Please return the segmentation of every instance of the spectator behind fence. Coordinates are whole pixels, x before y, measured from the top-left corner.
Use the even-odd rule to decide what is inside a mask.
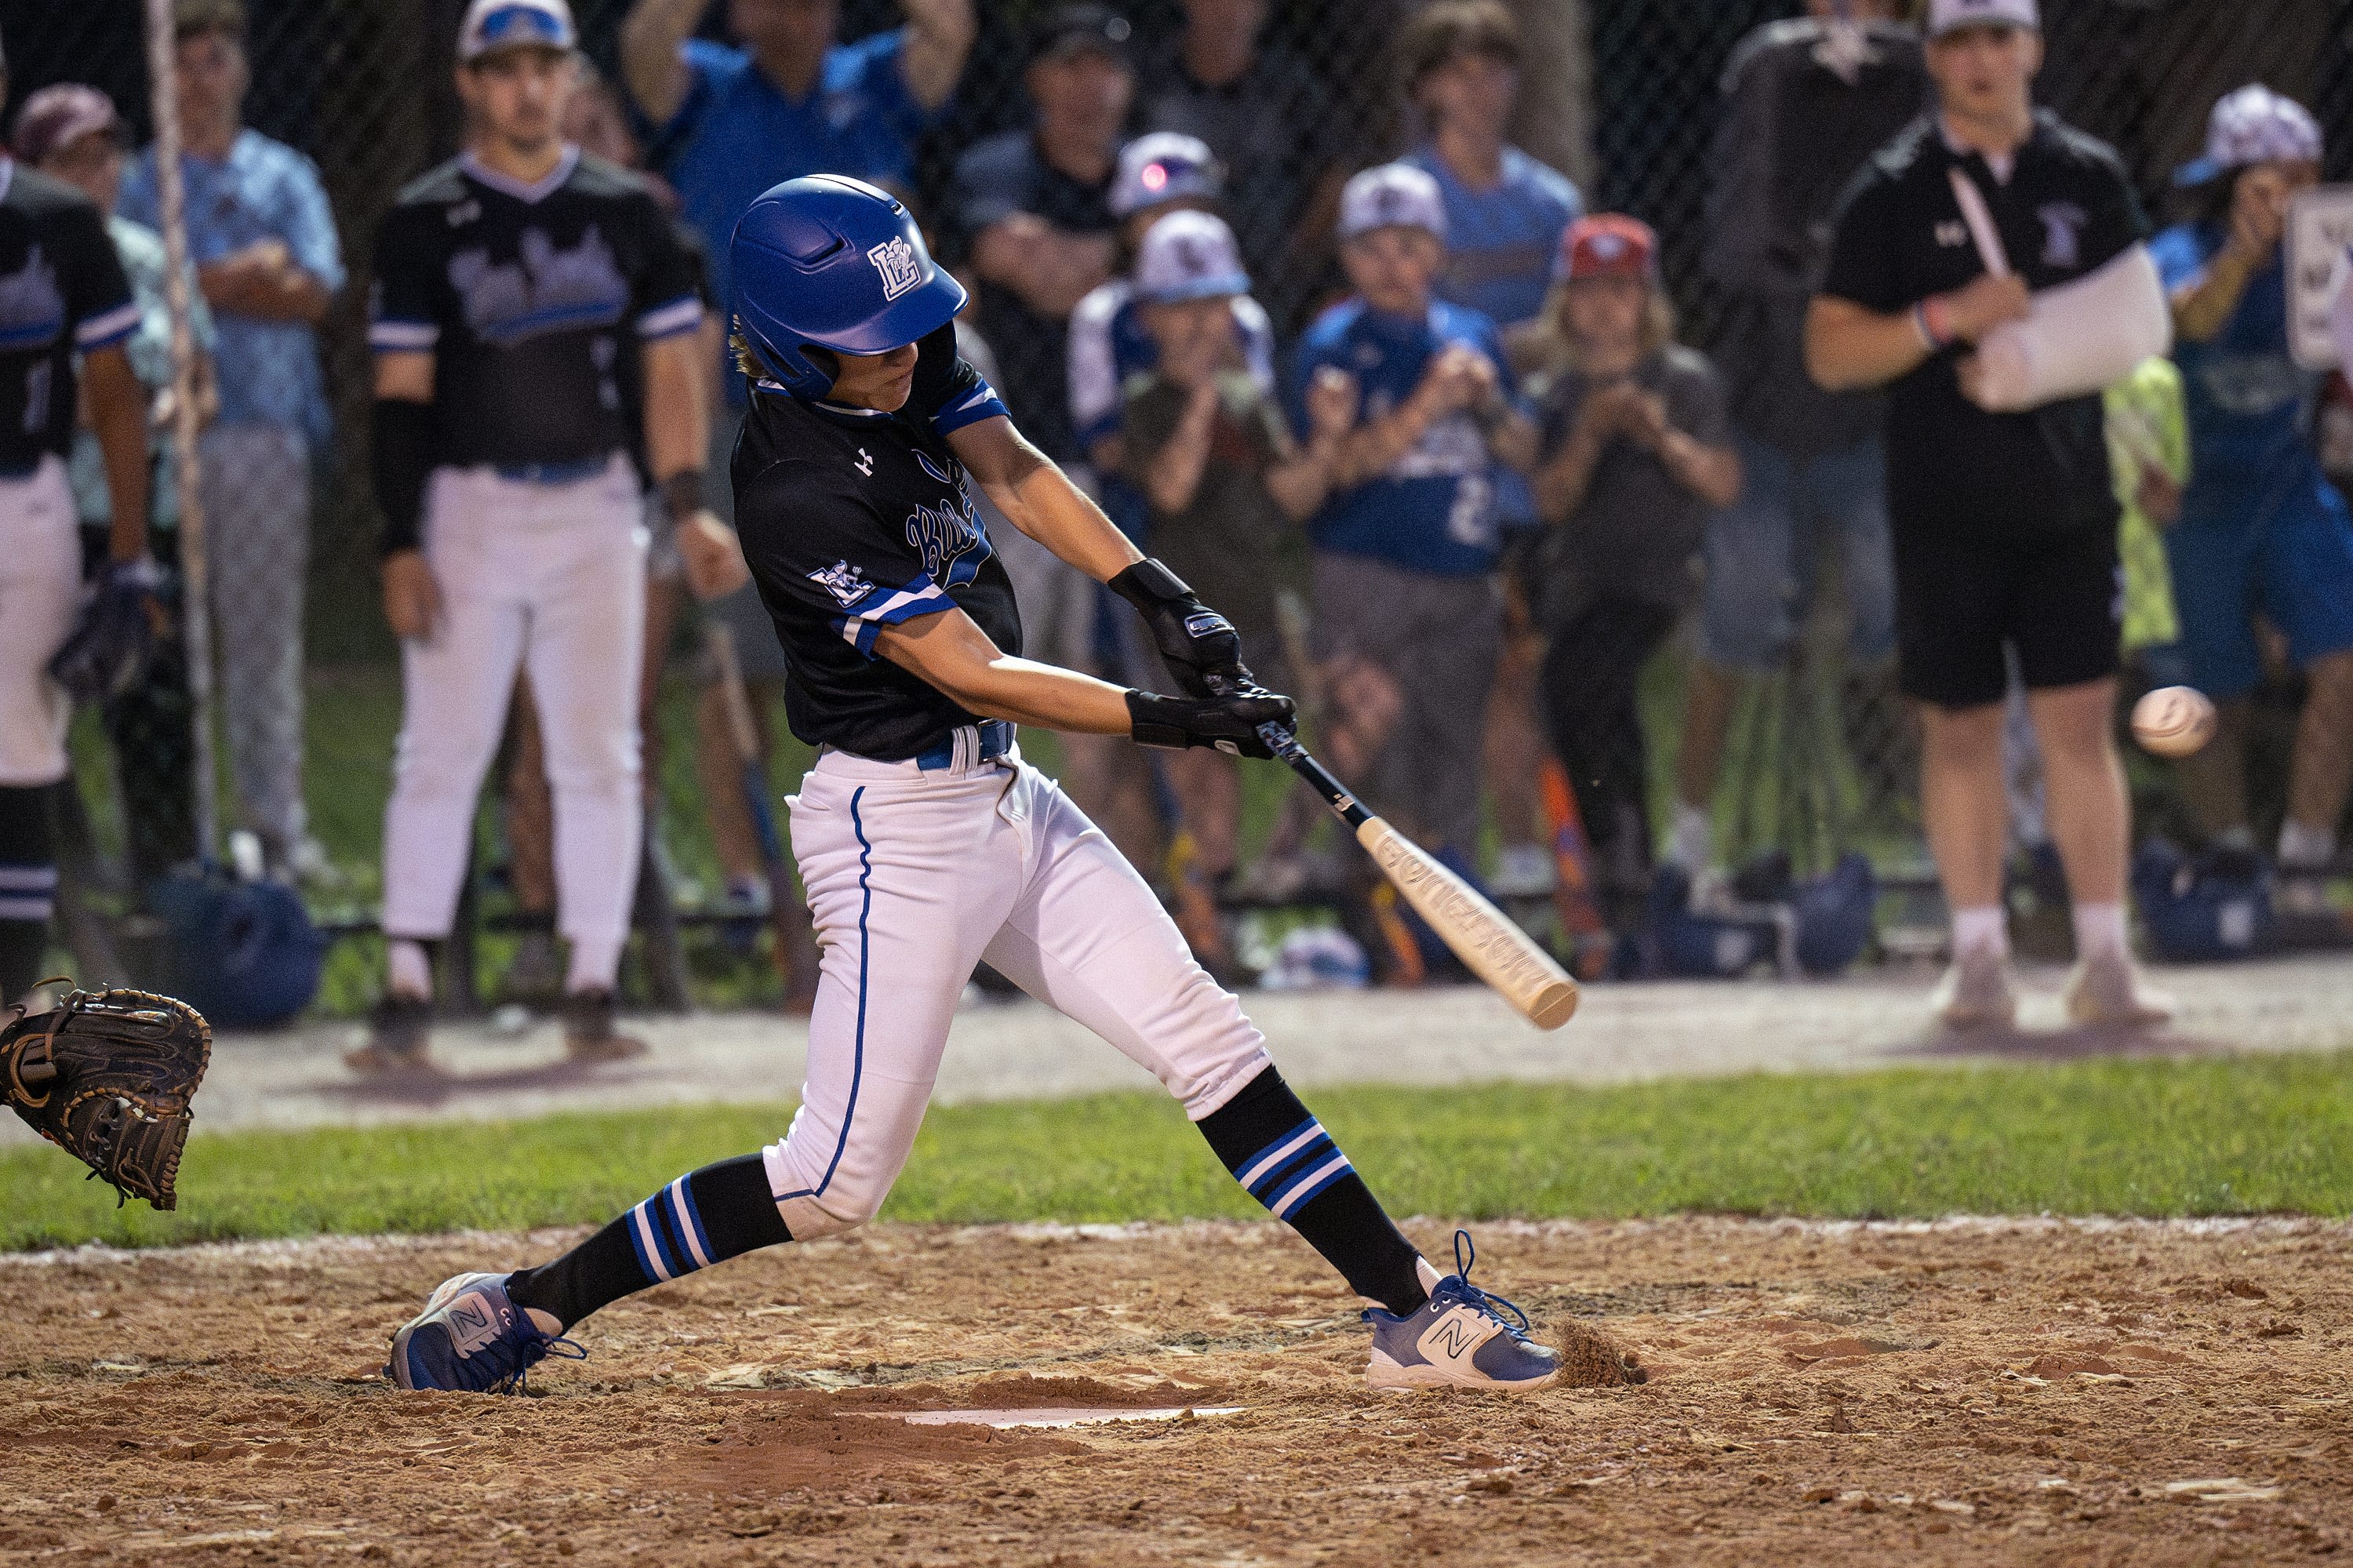
[[[1725,291],[1725,323],[1718,344],[1746,483],[1739,503],[1710,518],[1700,657],[1693,670],[1679,758],[1669,856],[1697,874],[1715,859],[1711,806],[1741,683],[1780,667],[1819,588],[1827,546],[1838,553],[1851,658],[1866,678],[1884,666],[1894,648],[1894,587],[1887,531],[1883,396],[1875,392],[1825,393],[1805,373],[1804,315],[1826,262],[1830,218],[1840,195],[1869,156],[1922,112],[1931,91],[1916,33],[1894,19],[1912,9],[1901,0],[1809,0],[1810,16],[1770,24],[1748,35],[1727,69],[1715,144],[1704,259],[1708,273]],[[1846,705],[1850,720],[1872,715],[1874,705],[1856,700]],[[1858,758],[1884,732],[1850,742]]]
[[[1307,390],[1309,445],[1300,450],[1270,386],[1252,362],[1243,323],[1250,285],[1230,228],[1211,213],[1187,212],[1166,216],[1145,236],[1134,277],[1137,314],[1155,348],[1154,365],[1125,381],[1125,471],[1150,505],[1149,538],[1159,559],[1232,622],[1242,639],[1242,661],[1269,690],[1294,691],[1297,675],[1284,656],[1275,602],[1284,574],[1286,535],[1323,503],[1341,443],[1355,420],[1355,393],[1343,377],[1320,377]],[[1164,762],[1193,852],[1185,872],[1202,896],[1179,899],[1179,922],[1198,955],[1214,972],[1232,966],[1208,894],[1235,869],[1241,802],[1240,766],[1234,758],[1203,749],[1170,754]]]
[[[1407,103],[1427,135],[1403,160],[1435,177],[1447,205],[1449,261],[1435,288],[1440,298],[1480,311],[1496,323],[1521,368],[1514,329],[1532,325],[1541,310],[1562,232],[1582,211],[1582,197],[1567,177],[1504,141],[1518,93],[1523,51],[1518,24],[1499,0],[1445,0],[1415,14],[1398,49]],[[1497,887],[1536,892],[1550,885],[1554,864],[1538,813],[1539,779],[1546,744],[1534,705],[1540,643],[1518,600],[1507,598],[1505,627],[1489,710],[1483,755],[1498,838]],[[1535,528],[1535,505],[1520,476],[1504,470],[1497,474],[1499,520],[1514,550],[1525,547]]]
[[[1034,111],[1031,127],[991,137],[969,149],[956,164],[950,202],[955,262],[977,279],[976,308],[981,331],[995,348],[1007,375],[999,389],[1026,435],[1057,461],[1074,461],[1081,456],[1070,418],[1066,358],[1067,323],[1082,298],[1113,275],[1118,224],[1108,204],[1134,86],[1126,19],[1096,5],[1059,6],[1038,26],[1023,82]]]
[[[1144,57],[1140,119],[1147,128],[1197,136],[1224,163],[1231,185],[1227,207],[1247,265],[1289,331],[1330,263],[1329,228],[1341,179],[1363,136],[1354,133],[1313,66],[1293,49],[1266,37],[1269,0],[1181,0],[1185,24],[1174,42]]]
[[[1447,265],[1435,288],[1440,298],[1482,312],[1506,332],[1541,313],[1561,236],[1583,210],[1582,196],[1569,178],[1506,142],[1504,135],[1518,98],[1522,54],[1518,25],[1500,0],[1444,0],[1415,14],[1399,44],[1407,96],[1426,129],[1426,138],[1402,160],[1435,177],[1445,201],[1449,228]]]
[[[325,856],[308,831],[303,794],[303,610],[311,533],[311,467],[332,431],[314,334],[345,277],[334,220],[316,168],[305,155],[240,123],[249,76],[240,0],[181,0],[175,9],[175,71],[182,121],[187,238],[202,290],[216,318],[219,417],[202,437],[202,494],[229,770],[243,822],[258,833],[273,874],[305,877],[325,870]],[[153,228],[161,221],[153,147],[137,156],[123,179],[122,214]]]
[[[1344,189],[1339,224],[1343,260],[1356,293],[1320,316],[1301,344],[1293,374],[1293,427],[1313,428],[1309,393],[1327,373],[1347,376],[1360,389],[1361,408],[1331,471],[1332,495],[1312,524],[1312,597],[1331,718],[1330,759],[1409,832],[1464,867],[1479,842],[1481,731],[1500,641],[1500,605],[1492,576],[1501,546],[1494,503],[1497,462],[1525,471],[1534,459],[1536,432],[1518,406],[1494,324],[1479,313],[1432,297],[1445,258],[1446,216],[1437,181],[1419,168],[1391,164],[1358,174]]]
[[[1630,929],[1648,894],[1652,843],[1643,725],[1637,703],[1637,677],[1694,599],[1698,551],[1711,514],[1734,503],[1742,484],[1722,380],[1704,355],[1675,344],[1673,310],[1658,283],[1657,237],[1646,225],[1616,214],[1579,220],[1562,238],[1555,288],[1541,339],[1547,361],[1536,399],[1545,452],[1531,482],[1546,530],[1525,595],[1548,644],[1538,683],[1549,734],[1577,795],[1605,909],[1618,930]]]
[[[828,171],[902,186],[913,178],[913,143],[950,98],[970,51],[976,30],[971,0],[902,0],[908,25],[845,45],[836,43],[839,0],[726,0],[727,45],[692,37],[711,0],[635,0],[622,26],[623,79],[667,152],[663,170],[682,198],[686,220],[704,238],[715,299],[732,310],[728,247],[736,221],[754,198],[777,182]],[[729,376],[730,397],[741,408],[742,378]]]
[[[149,395],[150,540],[163,572],[156,597],[170,617],[171,634],[161,639],[132,686],[106,702],[101,717],[115,756],[121,798],[126,860],[141,885],[196,853],[193,812],[193,736],[184,649],[178,633],[177,490],[171,423],[174,375],[164,245],[155,231],[116,215],[106,225],[139,308],[139,324],[124,345],[132,370]],[[58,83],[32,94],[18,113],[12,146],[17,160],[79,190],[104,214],[116,206],[124,164],[123,127],[111,100],[94,87]],[[98,433],[84,420],[76,429],[69,474],[88,555],[111,526],[111,501]],[[211,314],[192,278],[189,291],[200,418],[209,418],[215,404],[209,365],[215,336]]]
[[[2353,518],[2321,469],[2311,436],[2313,383],[2288,353],[2286,271],[2281,241],[2289,200],[2318,181],[2323,138],[2305,108],[2258,85],[2226,96],[2212,111],[2207,155],[2180,173],[2202,208],[2196,219],[2161,234],[2154,248],[2172,300],[2192,446],[2191,475],[2179,524],[2167,535],[2189,682],[2217,702],[2222,720],[2214,744],[2181,764],[2184,783],[2202,824],[2222,848],[2254,850],[2244,778],[2250,697],[2263,676],[2254,620],[2260,614],[2285,639],[2289,662],[2306,675],[2309,689],[2294,746],[2284,820],[2276,844],[2284,897],[2302,908],[2323,907],[2322,874],[2334,860],[2353,766]]]
[[[2170,1016],[2170,1001],[2146,987],[2129,957],[2124,896],[2129,810],[2112,733],[2119,651],[2117,513],[2100,397],[2069,397],[2027,413],[1994,413],[1980,406],[1975,343],[2031,312],[2031,293],[2085,276],[2125,255],[2146,233],[2138,202],[2116,153],[2031,104],[2042,45],[2035,0],[1932,0],[1928,57],[1941,111],[1905,132],[1868,164],[1836,218],[1826,278],[1808,321],[1807,361],[1817,380],[1831,389],[1888,385],[1889,491],[1902,688],[1922,709],[1924,817],[1952,917],[1953,961],[1934,1003],[1947,1026],[2006,1025],[2016,1016],[2002,895],[2007,832],[2001,706],[2013,648],[2045,760],[2051,826],[2065,866],[2079,962],[2066,1001],[2076,1023],[2145,1024]],[[1980,255],[1956,191],[1973,185],[2015,271],[1996,272]]]

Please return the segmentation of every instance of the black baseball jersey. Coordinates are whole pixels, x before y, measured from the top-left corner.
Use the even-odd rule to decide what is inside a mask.
[[[76,355],[122,343],[137,329],[141,316],[121,261],[97,207],[77,189],[0,155],[0,474],[28,474],[46,455],[69,453],[77,411]]]
[[[874,646],[882,628],[956,607],[965,610],[1002,651],[1018,654],[1022,633],[1014,592],[965,487],[965,471],[945,440],[950,431],[1006,412],[993,389],[956,352],[953,323],[923,340],[909,404],[893,415],[794,399],[770,382],[757,382],[731,465],[737,525],[748,564],[787,657],[786,707],[791,729],[802,740],[889,762],[917,757],[976,718],[946,695],[878,655]]]
[[[636,175],[569,147],[558,167],[535,186],[524,186],[465,155],[427,174],[403,191],[379,233],[369,342],[378,352],[430,351],[435,355],[436,456],[445,466],[573,464],[635,448],[641,433],[642,378],[638,344],[695,330],[704,314],[695,270],[663,212]]]
[[[2037,292],[2095,271],[2147,236],[2147,220],[2121,162],[2110,148],[2042,111],[2004,180],[1976,152],[1955,153],[1934,115],[1916,123],[1872,160],[1851,188],[1838,219],[1823,292],[1886,314],[1909,310],[1921,300],[1966,286],[1985,271],[1954,190],[1951,170],[1965,171],[1985,198],[2012,268]],[[1957,344],[1893,385],[1887,421],[1890,514],[1894,524],[2024,529],[2116,524],[2101,397],[2095,394],[2023,413],[1990,414],[1972,404],[1961,392],[1955,366],[1967,346]]]

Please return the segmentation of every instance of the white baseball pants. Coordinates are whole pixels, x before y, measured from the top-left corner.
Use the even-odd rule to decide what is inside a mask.
[[[0,480],[0,787],[41,787],[66,778],[70,768],[64,743],[70,704],[62,689],[48,678],[46,666],[71,631],[82,591],[77,514],[61,460],[47,455],[29,477]]]
[[[1033,996],[1082,1022],[1155,1075],[1197,1121],[1219,1108],[1270,1064],[1261,1034],[1199,966],[1145,882],[1054,783],[1018,758],[976,763],[968,730],[957,744],[958,765],[936,771],[826,752],[791,802],[791,836],[823,955],[801,1105],[784,1140],[763,1150],[770,1187],[792,1236],[804,1241],[871,1220],[902,1167],[926,1109],[957,1001],[976,963],[984,959]]]
[[[384,929],[388,937],[430,939],[448,935],[459,896],[482,779],[496,752],[519,664],[528,669],[544,741],[554,807],[559,930],[575,948],[599,957],[591,982],[610,986],[626,936],[639,858],[641,818],[637,701],[642,643],[647,542],[635,470],[618,455],[599,476],[552,486],[506,479],[487,469],[438,470],[431,478],[424,530],[424,551],[442,597],[442,619],[430,640],[403,643],[404,710],[385,828]]]

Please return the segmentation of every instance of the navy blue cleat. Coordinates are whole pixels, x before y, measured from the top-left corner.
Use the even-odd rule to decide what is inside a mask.
[[[1516,1305],[1472,1286],[1468,1278],[1476,1254],[1468,1231],[1457,1230],[1455,1240],[1456,1273],[1437,1281],[1425,1306],[1404,1317],[1378,1308],[1366,1308],[1362,1317],[1373,1326],[1373,1346],[1366,1380],[1374,1389],[1389,1390],[1459,1387],[1524,1391],[1550,1385],[1560,1373],[1556,1354],[1528,1338],[1529,1319]]]
[[[404,1389],[522,1393],[529,1369],[552,1353],[582,1360],[586,1353],[571,1340],[544,1332],[506,1294],[507,1275],[468,1272],[445,1280],[429,1297],[422,1311],[395,1334],[385,1376]]]

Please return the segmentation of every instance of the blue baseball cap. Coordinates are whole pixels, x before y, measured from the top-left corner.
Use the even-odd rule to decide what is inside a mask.
[[[1120,152],[1117,175],[1106,202],[1113,215],[1123,218],[1152,207],[1182,199],[1215,200],[1222,194],[1223,172],[1210,147],[1198,137],[1173,132],[1155,132],[1128,142]]]
[[[566,0],[471,0],[458,37],[459,62],[470,64],[497,50],[513,48],[537,48],[568,51],[576,47],[576,29]]]

